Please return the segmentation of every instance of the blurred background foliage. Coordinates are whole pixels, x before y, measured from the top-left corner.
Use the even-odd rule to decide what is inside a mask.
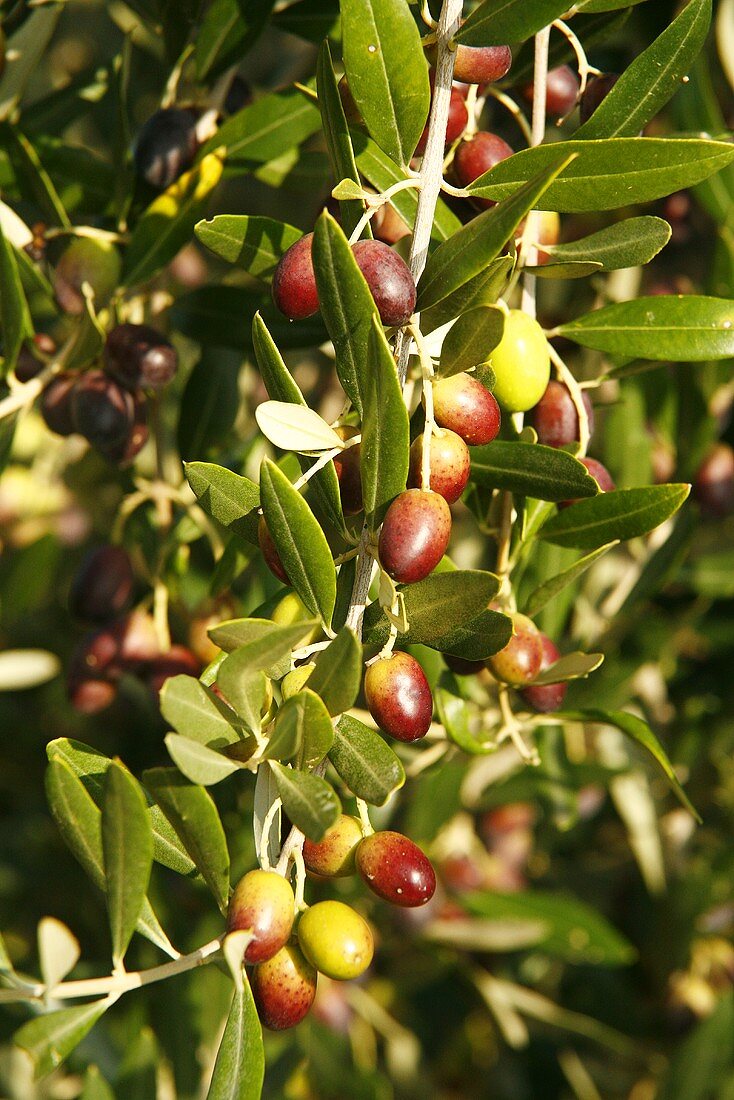
[[[657,537],[657,552],[633,543],[631,556],[609,558],[545,609],[538,625],[564,644],[604,650],[608,659],[591,680],[571,685],[569,705],[638,708],[655,728],[704,821],[699,828],[619,734],[599,731],[591,756],[580,730],[541,730],[542,768],[524,772],[509,749],[475,762],[461,754],[409,782],[395,822],[429,849],[443,885],[428,912],[394,913],[372,905],[381,944],[365,980],[348,990],[324,982],[315,1014],[291,1035],[269,1037],[266,1095],[273,1098],[492,1098],[496,1100],[723,1100],[734,1097],[734,547],[734,516],[710,516],[694,501]],[[72,220],[99,226],[120,203],[142,204],[124,173],[128,139],[157,106],[199,4],[159,2],[162,35],[140,20],[134,0],[69,0],[24,98],[23,125]],[[72,736],[123,759],[133,772],[167,761],[162,721],[148,689],[130,677],[111,708],[96,718],[72,711],[60,675],[42,688],[0,694],[0,926],[17,967],[36,969],[35,926],[48,913],[70,925],[83,947],[78,976],[103,972],[110,947],[101,899],[61,842],[45,805],[43,778],[48,740]],[[41,647],[67,661],[82,632],[67,613],[68,584],[87,547],[107,539],[132,481],[78,442],[51,437],[34,412],[21,422],[0,487],[0,648]],[[120,1100],[199,1097],[228,1003],[230,983],[210,967],[124,999],[83,1042],[63,1069],[34,1085],[25,1058],[7,1042],[25,1015],[20,1007],[0,1015],[0,1096],[9,1099],[107,1097],[93,1064]],[[173,452],[252,472],[262,452],[251,410],[264,394],[247,349],[248,320],[233,297],[227,324],[196,313],[190,297],[207,284],[249,285],[191,243],[155,283],[164,305],[177,298],[171,319],[183,365],[163,410]],[[599,392],[593,454],[607,465],[619,487],[693,478],[717,439],[734,444],[730,363],[664,366],[606,383]],[[604,285],[544,281],[540,317],[548,325],[605,297],[628,299],[640,291],[712,293],[734,298],[734,222],[718,216],[707,185],[654,205],[673,224],[673,241],[647,269],[618,272]],[[277,587],[255,553],[214,576],[208,546],[181,522],[169,570],[176,639],[187,644],[205,620],[256,608]],[[263,213],[309,230],[332,185],[318,137],[299,155],[225,181],[212,211]],[[153,903],[176,946],[189,951],[221,930],[204,890],[159,867],[152,884]],[[254,94],[309,78],[316,46],[271,26],[239,66]],[[676,101],[653,125],[661,133],[707,128],[707,105],[717,102],[730,128],[734,106],[713,33],[684,105]],[[619,71],[670,22],[675,3],[649,0],[589,50],[591,61],[605,71]],[[255,862],[250,830],[251,792],[225,784],[214,792],[231,842],[234,878]],[[334,416],[340,405],[319,352],[296,352],[288,360],[311,404]],[[18,155],[6,123],[0,133],[0,187],[29,224],[45,219],[41,203],[18,184]],[[124,542],[144,563],[155,519],[143,508],[128,520]],[[564,563],[564,550],[542,549],[524,578],[529,590]],[[482,540],[465,515],[461,565],[482,563]],[[567,214],[562,237],[571,240],[609,221]],[[522,927],[540,918],[551,931],[539,945],[523,948]],[[597,371],[593,354],[576,350],[569,361],[580,378]],[[178,102],[203,102],[211,89],[183,83]],[[140,940],[131,954],[136,966],[152,965],[156,952]],[[434,680],[444,671],[437,653],[420,653]],[[517,140],[504,116],[497,114],[492,127]],[[24,5],[5,2],[0,9],[9,22]],[[733,48],[734,26],[718,43]],[[339,883],[345,901],[355,888]]]

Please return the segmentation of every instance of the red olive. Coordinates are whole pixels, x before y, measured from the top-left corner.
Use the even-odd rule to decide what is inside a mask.
[[[318,294],[312,260],[312,247],[313,233],[308,233],[295,242],[281,257],[275,270],[272,281],[272,294],[275,306],[291,320],[303,319],[311,316],[319,310]]]
[[[254,999],[261,1022],[271,1030],[283,1030],[296,1025],[308,1014],[316,995],[317,971],[305,957],[296,942],[292,941],[284,946],[271,958],[254,968],[251,982]]]
[[[402,834],[392,831],[375,832],[363,840],[357,850],[356,859],[358,871],[368,887],[381,898],[395,905],[407,908],[422,906],[430,900],[436,888],[436,877],[430,861],[416,844]]]
[[[275,956],[289,940],[295,916],[295,901],[292,888],[286,878],[274,871],[254,869],[240,879],[230,899],[227,917],[227,931],[249,930],[254,934],[244,951],[244,961],[248,963],[260,963]]]
[[[501,415],[497,401],[492,393],[476,379],[464,373],[460,373],[433,383],[433,395],[434,417],[439,426],[455,432],[470,446],[490,443],[497,435],[500,427]]]
[[[577,411],[568,388],[562,383],[551,380],[538,404],[531,409],[528,418],[538,435],[538,441],[542,444],[558,448],[579,440],[580,436],[579,421]],[[593,432],[594,422],[593,408],[587,392],[582,390],[582,399],[586,410],[589,423],[589,433]]]
[[[540,670],[543,654],[543,649],[540,632],[533,622],[527,616],[513,612],[510,617],[513,624],[513,634],[506,646],[486,660],[487,665],[497,680],[515,686],[526,684],[533,680]]]
[[[432,433],[430,445],[430,489],[443,497],[450,504],[458,500],[466,486],[470,473],[470,458],[468,448],[462,438],[454,432],[443,428],[440,434]],[[422,478],[422,467],[424,435],[420,434],[414,441],[410,450],[409,487],[420,487]]]
[[[429,490],[410,489],[397,496],[387,510],[378,541],[379,558],[383,567],[392,578],[400,583],[414,583],[429,575],[444,555],[449,541],[451,530],[451,515],[449,506],[442,496]]]
[[[406,324],[414,312],[417,294],[415,282],[405,261],[384,242],[376,240],[360,240],[355,243],[352,250],[355,259],[368,285],[376,304],[382,323],[387,326],[400,326]]]
[[[367,668],[364,679],[364,690],[368,708],[373,718],[382,730],[401,741],[412,742],[424,736],[430,727],[433,711],[433,700],[430,688],[424,672],[418,661],[406,652],[394,652],[388,657],[377,660]]]
[[[522,690],[522,696],[535,710],[544,713],[550,713],[560,709],[564,701],[568,685],[564,681],[555,684],[541,685],[530,685]],[[542,657],[539,672],[543,672],[557,661],[561,656],[560,652],[548,636],[541,632],[540,636],[542,649]]]

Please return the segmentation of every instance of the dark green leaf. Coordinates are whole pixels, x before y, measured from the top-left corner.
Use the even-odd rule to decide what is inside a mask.
[[[734,147],[724,142],[689,138],[613,138],[597,141],[573,140],[543,145],[524,150],[501,162],[469,187],[472,194],[500,201],[513,194],[531,177],[555,163],[560,154],[578,154],[535,204],[538,208],[569,212],[598,211],[651,201],[706,179],[734,160]]]
[[[197,76],[200,83],[207,77],[218,73],[240,60],[252,47],[266,26],[274,4],[274,0],[214,0],[205,14],[197,33],[194,54]]]
[[[440,637],[432,646],[442,652],[473,661],[484,660],[506,646],[512,634],[512,622],[507,616],[492,610],[486,610],[464,625],[455,628]]]
[[[325,211],[316,222],[312,251],[321,311],[335,349],[336,371],[342,386],[357,410],[362,411],[361,383],[369,368],[368,357],[368,343],[372,317],[376,315],[375,303],[363,275],[357,265],[345,235],[333,218]]]
[[[421,311],[435,305],[479,275],[501,251],[519,223],[531,209],[541,205],[540,199],[569,163],[566,144],[559,143],[549,147],[555,154],[547,158],[536,174],[505,202],[481,213],[460,229],[448,240],[437,247],[430,257],[419,282],[417,308]]]
[[[398,636],[400,644],[424,644],[442,649],[441,641],[456,629],[467,626],[476,618],[478,609],[486,608],[499,589],[499,581],[493,573],[476,570],[454,570],[442,573],[435,572],[423,580],[402,588],[409,628],[408,634]],[[372,603],[366,610],[363,623],[364,642],[369,645],[381,645],[387,640],[389,625],[378,603]]]
[[[329,626],[336,599],[336,574],[330,549],[322,529],[305,500],[275,464],[266,459],[262,463],[260,477],[261,501],[267,525],[289,579],[306,606],[312,613],[320,615],[324,623]]]
[[[260,314],[256,312],[252,325],[252,340],[259,369],[269,395],[271,399],[307,406],[300,389],[289,372],[271,335]],[[310,486],[321,509],[337,530],[343,531],[344,523],[338,479],[332,462],[311,478]],[[299,454],[301,468],[305,473],[313,464],[313,460]]]
[[[731,1070],[734,1063],[734,993],[727,989],[717,1000],[712,1012],[694,1025],[692,1030],[677,1045],[668,1070],[661,1083],[658,1100],[707,1100],[714,1097],[718,1100],[731,1100]]]
[[[218,751],[207,747],[204,743],[170,732],[165,739],[166,746],[173,761],[184,776],[193,783],[208,786],[216,784],[226,778],[238,769],[239,765]]]
[[[17,1030],[13,1037],[15,1044],[28,1052],[34,1061],[34,1074],[36,1078],[49,1074],[61,1064],[81,1041],[110,1006],[111,1002],[107,998],[41,1015],[29,1021]]]
[[[203,159],[194,169],[184,174],[150,204],[137,223],[125,254],[123,278],[127,285],[133,286],[148,280],[173,258],[180,249],[190,240],[194,226],[203,216],[211,193],[218,183],[222,173],[222,160],[219,154],[213,153]]]
[[[468,371],[487,360],[490,353],[501,340],[504,329],[504,314],[501,309],[489,306],[480,306],[462,314],[448,332],[442,344],[440,364],[438,375],[444,377]]]
[[[317,66],[317,91],[329,159],[334,180],[350,179],[362,187],[356,163],[349,130],[332,62],[328,40],[324,39],[319,52]],[[347,235],[351,235],[364,211],[363,201],[346,200],[340,202],[340,212],[341,222]],[[368,222],[365,234],[371,238]]]
[[[574,721],[590,722],[609,725],[620,730],[643,748],[656,762],[665,776],[671,788],[680,801],[700,824],[701,819],[685,793],[661,744],[649,726],[642,718],[624,711],[610,711],[594,708],[586,708],[580,711],[558,713],[564,718]]]
[[[22,286],[13,248],[3,232],[0,223],[0,330],[3,336],[3,356],[2,373],[3,377],[14,369],[24,339],[33,335],[33,326]]]
[[[335,35],[340,28],[339,0],[296,0],[296,2],[281,10],[276,12],[273,18],[273,24],[280,29],[301,37],[318,45],[325,37]]]
[[[113,961],[117,966],[121,963],[139,919],[147,891],[153,859],[153,836],[143,792],[134,777],[113,760],[106,773],[104,798],[101,814],[101,831],[108,910],[111,930]]]
[[[670,296],[644,297],[632,301],[611,304],[560,326],[558,331],[576,343],[615,355],[664,361],[701,361],[734,357],[734,305],[731,300],[700,296]]]
[[[177,299],[171,310],[170,316],[173,327],[194,340],[214,348],[227,348],[237,352],[241,359],[243,349],[248,347],[251,338],[252,318],[256,311],[260,310],[280,348],[286,349],[319,346],[328,336],[319,315],[294,324],[285,318],[272,303],[270,296],[244,287],[224,285],[210,285],[201,287]]]
[[[546,934],[538,945],[541,950],[574,963],[613,966],[629,965],[635,958],[635,951],[631,944],[595,910],[576,899],[539,891],[525,891],[517,894],[504,894],[493,892],[475,892],[464,896],[463,903],[471,912],[486,918],[522,921],[539,920],[546,926]]]
[[[569,10],[560,0],[533,0],[532,5],[523,0],[484,0],[468,17],[457,34],[456,40],[472,46],[497,45],[522,42]]]
[[[286,674],[290,665],[290,654],[293,649],[309,640],[317,621],[309,620],[281,626],[269,620],[250,618],[224,621],[209,631],[209,636],[220,648],[230,653],[236,650],[240,669],[261,670],[275,678]],[[281,671],[284,661],[287,666]]]
[[[205,512],[224,526],[257,545],[257,517],[252,514],[260,505],[260,488],[249,479],[215,464],[202,462],[185,463],[185,474],[190,485]]]
[[[379,321],[373,317],[367,347],[368,355],[360,382],[363,410],[360,466],[364,506],[370,527],[378,527],[391,500],[404,490],[408,473],[409,449],[409,421],[395,362]]]
[[[509,255],[502,255],[489,263],[486,268],[463,285],[433,306],[421,313],[421,328],[425,335],[446,324],[470,310],[483,306],[492,306],[506,290],[510,276],[514,268],[514,258]]]
[[[276,721],[276,736],[284,743],[293,743],[296,747],[286,759],[294,756],[293,765],[300,771],[310,771],[323,760],[333,743],[334,735],[331,719],[321,698],[310,690],[310,681],[306,688],[287,699],[279,709]],[[267,755],[274,757],[275,753],[270,750]]]
[[[204,146],[203,153],[207,154],[221,147],[226,148],[226,174],[231,175],[251,171],[254,164],[262,164],[275,158],[303,142],[321,127],[321,119],[318,109],[310,99],[296,88],[291,87],[262,97],[235,114],[220,127],[210,141]]]
[[[283,253],[302,236],[301,231],[287,224],[265,217],[224,214],[198,223],[194,228],[198,240],[215,254],[229,263],[235,264],[254,276],[269,280]]]
[[[618,490],[599,494],[592,499],[580,501],[559,512],[546,523],[539,534],[541,538],[554,544],[589,550],[605,545],[614,540],[624,540],[643,535],[654,529],[677,511],[689,494],[690,486],[683,484],[667,484],[640,488]]]
[[[344,715],[337,724],[334,743],[329,754],[332,764],[346,785],[355,796],[373,805],[382,806],[392,793],[402,787],[405,781],[405,772],[399,759],[379,733],[349,715]]]
[[[336,821],[341,811],[340,803],[332,787],[321,777],[289,768],[276,762],[271,762],[270,766],[274,771],[278,792],[283,804],[283,809],[293,824],[298,828],[310,839],[316,842],[320,841],[326,832]]]
[[[647,264],[669,241],[671,234],[670,226],[663,219],[650,216],[643,216],[627,219],[583,238],[564,244],[547,246],[551,258],[549,266],[566,261],[592,260],[600,263],[605,271]]]
[[[242,989],[235,991],[216,1059],[213,1075],[206,1100],[261,1100],[265,1066],[262,1030],[248,981],[244,980]]]
[[[242,740],[243,734],[231,709],[221,702],[211,689],[192,676],[179,675],[167,679],[161,692],[160,707],[163,716],[179,734],[214,749],[220,749]]]
[[[470,448],[471,460],[471,478],[480,485],[508,490],[518,494],[549,501],[561,501],[598,494],[598,486],[581,462],[565,451],[550,447],[517,441],[496,440],[483,446]]]
[[[308,687],[322,699],[330,715],[335,716],[343,713],[353,705],[359,691],[362,675],[362,647],[353,630],[345,625],[339,632],[336,637],[316,658],[315,667],[308,680]]]
[[[187,851],[212,892],[222,913],[226,913],[229,895],[229,857],[225,835],[216,806],[205,789],[188,781],[176,768],[158,768],[147,770],[143,776],[143,781],[150,789],[179,836]]]
[[[419,31],[406,0],[341,0],[343,49],[344,63],[351,93],[371,135],[380,147],[398,164],[407,165],[425,125],[430,102],[428,68],[421,44]]]
[[[63,9],[63,4],[53,3],[33,11],[17,31],[12,34],[5,45],[5,66],[0,83],[0,121],[4,121],[10,116],[21,99],[27,83],[36,70],[54,32]]]
[[[590,117],[576,132],[575,137],[587,139],[634,136],[649,122],[679,89],[681,82],[703,46],[711,19],[711,0],[691,0],[663,32],[627,68]]]
[[[525,602],[523,609],[524,613],[531,617],[536,615],[560,592],[579,578],[595,561],[617,545],[618,541],[613,541],[591,552],[580,559],[571,566],[536,588],[529,596]]]
[[[97,805],[101,806],[104,795],[104,777],[111,763],[110,758],[93,748],[75,740],[60,738],[49,743],[46,748],[48,759],[58,758],[64,761],[75,775],[80,778],[85,788]],[[148,813],[154,838],[154,860],[180,874],[187,875],[196,870],[171,825],[149,795],[144,791],[148,805]]]

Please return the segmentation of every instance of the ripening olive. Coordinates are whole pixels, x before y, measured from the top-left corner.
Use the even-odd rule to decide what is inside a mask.
[[[355,260],[367,283],[376,305],[382,323],[387,326],[401,326],[409,321],[415,308],[417,292],[414,279],[405,261],[388,245],[378,240],[360,240],[353,245],[352,249]]]
[[[297,944],[293,941],[286,944],[272,957],[254,968],[251,983],[254,999],[261,1022],[271,1030],[283,1030],[296,1025],[307,1015],[315,998],[317,983],[317,971],[305,957]]]
[[[192,165],[198,144],[196,131],[198,115],[191,109],[169,107],[155,111],[144,123],[137,135],[133,154],[136,172],[152,186],[161,190],[165,189]]]
[[[335,980],[349,980],[359,977],[367,968],[372,960],[374,949],[373,935],[370,926],[355,910],[340,901],[327,900],[315,904],[305,911],[300,918],[297,929],[298,941],[303,953],[318,971]]]
[[[531,619],[519,613],[512,613],[510,617],[513,625],[513,634],[504,648],[487,659],[487,665],[495,678],[500,681],[515,686],[520,686],[533,680],[540,670],[543,652],[540,632]]]
[[[72,417],[72,400],[74,389],[78,380],[78,376],[70,373],[62,373],[56,375],[45,388],[40,400],[40,408],[41,414],[48,428],[57,434],[65,437],[74,433],[75,429]]]
[[[428,902],[435,892],[436,880],[432,865],[420,848],[408,838],[394,831],[381,831],[364,838],[357,849],[356,858],[357,869],[368,887],[381,898],[398,906],[409,908],[421,906]]]
[[[69,609],[75,617],[95,623],[104,623],[118,615],[126,608],[132,597],[134,586],[134,575],[129,557],[124,548],[108,545],[90,550],[79,567],[73,579],[69,595]]]
[[[580,439],[579,419],[575,404],[568,389],[562,382],[550,380],[540,400],[530,411],[528,421],[534,428],[537,433],[539,443],[556,448],[564,446]],[[594,421],[593,408],[587,392],[583,390],[581,395],[587,413],[589,433],[593,432]]]
[[[292,320],[306,319],[316,313],[319,308],[318,294],[312,260],[312,249],[313,233],[307,233],[286,250],[277,264],[272,281],[272,295],[274,303],[285,316]]]
[[[429,450],[430,458],[430,489],[440,495],[450,504],[458,500],[466,486],[470,473],[470,458],[468,449],[463,439],[456,433],[444,428],[440,433],[432,433]],[[410,462],[408,483],[410,487],[420,487],[422,480],[422,468],[424,435],[420,434],[414,441],[410,450]]]
[[[601,462],[592,458],[586,456],[580,459],[580,460],[590,474],[598,484],[600,492],[608,492],[614,490],[616,486],[609,472]],[[579,501],[576,500],[558,502],[558,508],[563,509]]]
[[[424,736],[430,727],[433,711],[433,698],[426,676],[419,662],[408,653],[398,651],[369,665],[364,676],[364,690],[368,708],[374,720],[382,730],[401,741],[412,742]]]
[[[178,358],[175,350],[162,334],[150,326],[125,323],[115,326],[107,336],[104,351],[105,369],[123,385],[133,390],[140,386],[153,390],[160,390],[174,377],[178,364]]]
[[[137,391],[131,395],[133,403],[133,416],[123,439],[113,444],[98,443],[97,448],[108,460],[122,466],[128,465],[137,455],[148,441],[149,433],[147,418],[147,403],[143,391]]]
[[[290,582],[276,547],[266,523],[264,516],[261,516],[258,523],[258,542],[266,564],[273,574],[286,585],[290,584]]]
[[[472,137],[459,143],[454,158],[453,167],[457,180],[462,187],[467,187],[501,161],[511,156],[514,151],[510,145],[496,134],[486,131],[480,131]],[[480,209],[488,209],[496,205],[496,200],[473,196],[472,201]]]
[[[452,87],[450,97],[446,131],[444,142],[445,149],[459,138],[466,128],[468,121],[468,112],[464,97],[458,89]],[[428,136],[428,124],[426,124],[415,150],[416,155],[421,155],[425,152]],[[431,88],[433,88],[435,74],[431,73]]]
[[[581,124],[586,122],[609,93],[619,78],[619,74],[611,73],[603,73],[592,76],[588,81],[580,101],[580,120]]]
[[[44,366],[44,362],[36,357],[37,353],[45,357],[52,357],[56,351],[56,343],[51,337],[44,333],[37,333],[33,338],[31,348],[25,343],[21,349],[15,367],[14,372],[17,380],[22,383],[26,382],[40,373]]]
[[[494,396],[501,406],[511,412],[525,412],[539,402],[550,380],[550,359],[547,342],[542,329],[536,320],[520,310],[510,310],[505,318],[504,332],[500,342],[489,355],[489,362],[495,374]]]
[[[378,541],[378,548],[380,563],[388,574],[399,583],[413,583],[429,575],[444,555],[449,541],[451,530],[451,515],[449,506],[442,496],[429,490],[409,489],[397,496],[387,510]]]
[[[134,418],[134,402],[131,394],[101,371],[93,370],[85,372],[79,379],[74,387],[71,402],[72,417],[75,429],[93,445],[100,448],[115,448],[125,441]]]
[[[500,426],[501,415],[495,396],[480,382],[464,372],[438,380],[433,384],[432,391],[435,421],[440,426],[456,433],[470,446],[482,445],[490,442],[497,436]]]
[[[568,685],[564,681],[555,684],[541,685],[530,685],[522,690],[522,697],[537,711],[544,713],[550,713],[560,709],[564,701]],[[542,657],[539,672],[543,672],[557,661],[561,656],[560,652],[550,638],[541,631],[540,635],[542,650]]]
[[[728,444],[719,441],[709,452],[699,467],[694,479],[693,492],[704,514],[716,518],[721,518],[729,514],[734,508],[734,452]]]
[[[280,685],[282,697],[284,701],[288,699],[299,692],[306,684],[315,667],[315,663],[309,663],[300,666],[287,673],[282,680]]]
[[[121,272],[121,258],[116,246],[107,241],[88,237],[77,237],[66,248],[56,264],[53,281],[56,299],[62,310],[73,315],[80,315],[86,309],[81,285],[86,282],[94,292],[95,307],[99,308],[107,303],[118,284]]]
[[[259,963],[271,958],[289,941],[295,913],[295,901],[293,891],[287,879],[276,872],[256,869],[249,872],[239,880],[230,899],[227,918],[227,931],[252,930],[253,936],[244,952],[244,961],[248,963]]]
[[[303,846],[303,855],[305,864],[308,870],[319,875],[329,877],[341,877],[351,875],[355,870],[355,857],[356,849],[362,838],[362,828],[358,819],[342,813],[335,824],[329,828],[319,842],[306,839]]]
[[[566,64],[547,71],[546,98],[546,111],[549,116],[560,117],[567,115],[574,108],[580,87],[577,75]],[[522,94],[527,101],[532,103],[534,94],[534,84],[531,82],[522,89]]]
[[[166,680],[171,677],[179,675],[186,675],[198,677],[201,672],[201,662],[191,650],[181,644],[174,644],[165,652],[154,658],[149,664],[146,671],[145,679],[156,700]]]

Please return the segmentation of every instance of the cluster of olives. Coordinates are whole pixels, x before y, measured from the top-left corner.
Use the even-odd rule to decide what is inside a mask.
[[[74,576],[69,593],[69,609],[76,618],[95,627],[78,644],[71,658],[67,674],[67,691],[72,705],[84,715],[96,714],[110,706],[116,697],[122,674],[135,674],[147,685],[156,701],[164,680],[175,674],[199,675],[202,666],[194,654],[184,646],[174,645],[164,652],[161,648],[153,619],[139,609],[126,614],[131,605],[135,588],[135,577],[129,557],[121,547],[106,545],[89,551]]]
[[[40,403],[43,418],[50,429],[63,437],[77,432],[106,458],[121,465],[129,463],[141,450],[148,438],[146,392],[158,392],[176,373],[178,361],[174,347],[155,329],[147,325],[119,324],[108,334],[105,345],[103,368],[57,374],[45,388]]]
[[[298,1024],[313,1005],[319,972],[336,981],[350,980],[361,976],[373,960],[374,942],[370,925],[352,908],[339,900],[323,900],[305,909],[296,920],[296,901],[288,880],[275,871],[251,870],[238,883],[229,902],[227,931],[248,930],[251,934],[242,961],[253,966],[251,984],[260,1019],[268,1027],[278,1031]],[[437,883],[432,866],[421,850],[405,836],[388,830],[364,836],[359,820],[344,813],[318,843],[307,839],[303,846],[304,863],[309,872],[320,877],[343,877],[357,872],[376,895],[396,905],[411,908],[425,904],[433,895]]]

